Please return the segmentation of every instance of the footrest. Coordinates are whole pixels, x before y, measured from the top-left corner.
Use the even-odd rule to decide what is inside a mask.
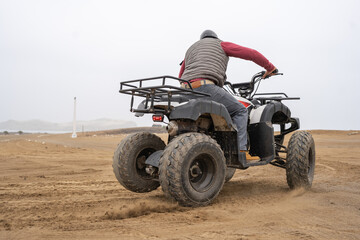
[[[247,161],[246,158],[246,153],[244,152],[240,152],[238,156],[237,162],[230,162],[232,163],[228,164],[228,167],[231,167],[241,169],[246,169],[249,167],[254,166],[258,166],[265,165],[272,161],[273,159],[273,157],[272,156],[265,158],[263,158],[257,161]]]
[[[248,167],[246,163],[247,163],[246,158],[246,153],[244,152],[240,152],[238,155],[237,161],[235,162],[231,162],[230,165],[227,166],[230,167],[241,169],[247,169]]]

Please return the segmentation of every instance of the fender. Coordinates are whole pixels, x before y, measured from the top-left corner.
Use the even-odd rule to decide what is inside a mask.
[[[273,101],[273,102],[268,103],[259,107],[255,108],[250,111],[250,124],[253,124],[261,122],[270,122],[274,124],[278,124],[285,123],[289,122],[291,117],[291,112],[289,108],[282,103],[277,101]]]
[[[248,127],[248,131],[250,140],[250,154],[259,156],[263,159],[267,159],[267,161],[274,159],[275,155],[275,144],[274,131],[273,124],[279,124],[283,125],[289,122],[291,118],[291,113],[288,107],[281,103],[282,102],[274,101],[264,105],[254,108],[250,111],[250,123]]]
[[[227,110],[224,105],[210,100],[198,99],[191,99],[188,103],[177,106],[171,113],[168,120],[185,119],[189,119],[195,121],[203,114],[210,114],[211,117],[216,130],[219,131],[236,131],[236,128],[232,121],[230,116]]]

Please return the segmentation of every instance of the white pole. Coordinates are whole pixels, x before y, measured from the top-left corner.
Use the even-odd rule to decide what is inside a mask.
[[[73,129],[72,138],[77,138],[76,129],[76,97],[74,97],[74,107],[73,122]]]

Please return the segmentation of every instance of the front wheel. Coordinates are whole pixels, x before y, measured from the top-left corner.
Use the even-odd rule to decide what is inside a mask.
[[[289,141],[287,154],[286,173],[288,186],[292,189],[301,188],[301,187],[307,189],[311,187],[313,180],[314,176],[315,162],[315,144],[313,139],[310,133],[305,131],[299,131],[294,133],[291,137]]]
[[[194,207],[208,205],[216,198],[223,186],[225,179],[226,164],[224,155],[220,147],[215,140],[205,134],[197,133],[186,133],[175,138],[165,149],[160,159],[159,172],[159,176],[160,184],[165,194],[178,201],[180,205]]]

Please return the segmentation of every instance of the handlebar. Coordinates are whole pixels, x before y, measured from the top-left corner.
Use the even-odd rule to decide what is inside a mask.
[[[283,73],[279,73],[278,69],[275,69],[272,73],[265,77],[264,79],[270,78],[271,76],[282,75],[283,75]],[[260,74],[261,74],[261,78],[266,72],[264,71],[262,71],[260,72],[255,75],[254,75],[253,79],[255,76],[258,77],[257,75]]]
[[[262,79],[263,75],[267,72],[264,71],[262,71],[257,73],[252,77],[250,82],[240,83],[232,84],[228,82],[224,83],[227,84],[228,84],[234,92],[236,92],[235,89],[239,92],[241,96],[246,97],[248,97],[254,92],[255,84],[260,82],[263,78]],[[279,73],[277,68],[276,70],[274,70],[272,74],[269,75],[264,78],[265,79],[272,77],[270,76],[283,75],[283,73]],[[256,94],[256,90],[257,90],[256,88],[255,92]]]

